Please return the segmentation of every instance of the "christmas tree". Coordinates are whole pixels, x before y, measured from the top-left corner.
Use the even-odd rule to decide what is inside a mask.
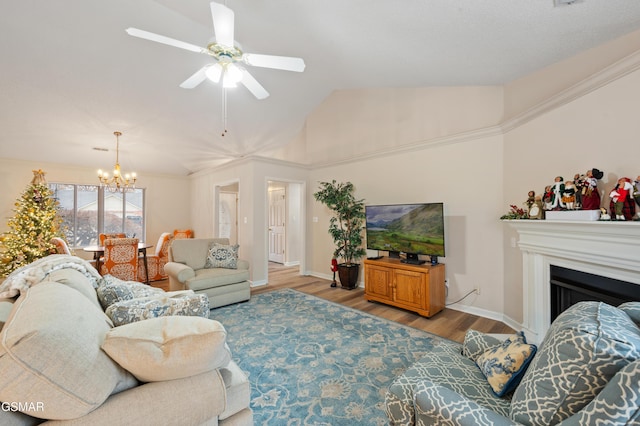
[[[52,197],[52,192],[49,188],[44,178],[45,171],[39,170],[34,170],[34,178],[29,186],[15,202],[15,216],[8,221],[8,225],[11,230],[0,237],[0,277],[6,276],[18,268],[55,252],[55,246],[51,242],[52,237],[59,237],[64,238],[62,227],[62,219],[58,213],[58,201]]]

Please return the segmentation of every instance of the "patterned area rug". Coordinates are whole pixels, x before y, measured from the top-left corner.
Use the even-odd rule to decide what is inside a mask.
[[[210,317],[223,323],[228,333],[227,337],[233,358],[248,375],[251,383],[251,406],[254,411],[254,424],[262,425],[387,425],[388,421],[384,409],[384,395],[391,382],[435,345],[447,344],[448,340],[290,289],[286,289],[252,296],[251,301],[211,310]]]

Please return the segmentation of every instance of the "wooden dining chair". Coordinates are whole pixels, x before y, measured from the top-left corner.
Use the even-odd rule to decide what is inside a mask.
[[[169,247],[174,238],[172,233],[166,232],[159,237],[155,250],[155,253],[151,255],[147,255],[147,262],[149,277],[148,281],[155,281],[167,279],[168,277],[164,270],[164,266],[168,261],[168,255]],[[138,255],[138,281],[142,282],[146,281],[146,273],[143,260],[143,255]]]
[[[104,258],[100,265],[100,271],[101,275],[109,274],[122,280],[133,281],[137,281],[138,263],[138,246],[139,240],[136,238],[108,238],[104,240]]]

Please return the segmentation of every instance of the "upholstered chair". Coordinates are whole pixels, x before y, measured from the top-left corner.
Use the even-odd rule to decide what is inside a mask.
[[[149,274],[149,281],[155,281],[167,279],[168,277],[164,270],[164,266],[168,260],[169,247],[174,238],[172,233],[166,232],[159,237],[156,247],[155,253],[151,255],[147,254],[147,262]],[[144,265],[144,261],[142,255],[139,255],[138,264],[138,281],[142,282],[146,281],[146,275]]]
[[[175,239],[194,238],[194,233],[192,229],[188,229],[182,230],[174,229],[173,234]]]
[[[108,238],[104,240],[104,259],[101,263],[100,273],[103,275],[109,274],[126,281],[136,281],[138,269],[138,244],[139,240],[136,238]]]
[[[61,238],[57,237],[55,237],[51,239],[51,243],[55,245],[55,253],[58,254],[72,254],[65,240]]]

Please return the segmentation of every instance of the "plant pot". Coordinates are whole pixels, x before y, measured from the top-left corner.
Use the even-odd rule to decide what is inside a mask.
[[[343,263],[338,265],[338,273],[341,285],[342,288],[350,290],[356,288],[358,284],[359,270],[359,264],[354,264],[348,265]]]

